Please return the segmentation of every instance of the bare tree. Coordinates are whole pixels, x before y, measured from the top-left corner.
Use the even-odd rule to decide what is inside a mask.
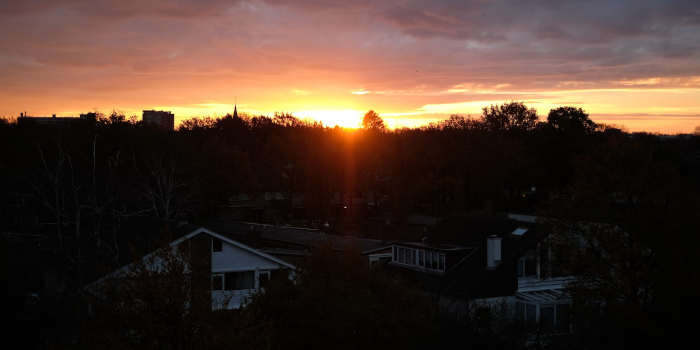
[[[41,176],[42,182],[34,184],[35,195],[44,206],[53,214],[55,222],[55,228],[60,251],[64,249],[64,237],[62,229],[63,225],[64,209],[64,167],[67,159],[62,147],[59,143],[56,148],[56,158],[55,162],[50,162],[47,158],[41,146],[37,146],[42,166]],[[49,188],[49,194],[46,194],[42,188],[42,183],[46,183]]]
[[[143,195],[150,204],[152,212],[159,218],[166,220],[172,219],[177,215],[176,200],[178,189],[184,186],[177,178],[176,174],[177,170],[176,161],[164,155],[158,155],[152,154],[149,161],[146,166],[144,180],[142,183]]]

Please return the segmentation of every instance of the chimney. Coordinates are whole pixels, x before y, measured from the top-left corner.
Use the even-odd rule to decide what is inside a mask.
[[[492,235],[487,238],[487,269],[493,269],[497,268],[501,261],[501,237],[494,235]]]

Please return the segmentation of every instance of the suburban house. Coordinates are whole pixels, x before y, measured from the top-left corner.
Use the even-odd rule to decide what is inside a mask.
[[[508,215],[494,218],[448,218],[420,242],[392,242],[385,247],[364,251],[372,265],[383,260],[387,268],[412,280],[426,292],[434,296],[444,312],[455,317],[460,317],[481,308],[497,310],[507,319],[520,321],[531,326],[554,332],[568,332],[570,328],[569,310],[571,301],[566,292],[567,284],[575,279],[566,275],[557,265],[550,242],[550,236],[545,227],[538,222],[534,216]]]
[[[335,252],[359,252],[385,247],[387,242],[377,240],[327,234],[320,230],[300,227],[282,226],[236,221],[220,221],[207,222],[202,226],[183,224],[169,230],[176,238],[168,243],[168,248],[153,248],[150,253],[144,254],[139,267],[134,263],[128,264],[90,284],[86,288],[95,294],[99,286],[110,280],[121,280],[134,274],[139,269],[145,269],[156,273],[163,269],[163,256],[178,256],[176,260],[187,266],[185,273],[189,275],[192,284],[206,290],[204,298],[210,303],[212,310],[227,309],[237,309],[245,305],[252,295],[264,288],[266,282],[275,275],[284,274],[292,278],[298,265],[315,249],[330,249]]]
[[[212,310],[229,309],[237,309],[245,305],[251,296],[264,288],[266,282],[275,275],[282,274],[292,278],[296,269],[294,265],[274,256],[253,248],[234,239],[229,235],[212,231],[203,227],[188,227],[182,236],[169,243],[168,247],[161,248],[143,257],[140,262],[127,265],[90,284],[85,289],[94,295],[99,295],[102,287],[108,285],[110,281],[120,281],[131,278],[143,271],[154,275],[167,274],[172,266],[181,264],[185,267],[181,270],[187,275],[190,285],[202,292]]]
[[[265,253],[284,260],[291,264],[296,265],[300,263],[315,249],[330,249],[335,252],[355,252],[359,254],[364,251],[385,247],[388,243],[380,240],[330,234],[318,229],[301,227],[285,226],[236,221],[219,221],[208,222],[204,224],[217,232],[226,232],[227,236]]]

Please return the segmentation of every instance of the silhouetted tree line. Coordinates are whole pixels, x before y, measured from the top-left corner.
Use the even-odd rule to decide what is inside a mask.
[[[290,115],[195,118],[183,121],[176,132],[163,132],[115,112],[90,123],[81,123],[65,128],[50,128],[0,121],[0,224],[4,232],[42,233],[48,236],[68,294],[124,261],[145,239],[124,231],[124,224],[133,218],[154,217],[167,221],[198,221],[229,214],[228,206],[233,195],[248,194],[251,198],[269,192],[287,194],[273,216],[255,217],[270,222],[314,225],[321,222],[334,222],[339,232],[373,233],[368,223],[373,218],[389,218],[395,224],[412,214],[443,216],[477,210],[528,212],[571,221],[583,220],[615,224],[630,236],[625,238],[644,259],[651,296],[640,299],[608,294],[606,326],[613,330],[585,338],[598,347],[607,341],[617,344],[687,328],[688,308],[700,290],[694,277],[699,244],[697,215],[700,195],[700,137],[665,137],[641,133],[631,134],[620,129],[594,123],[582,109],[570,107],[555,108],[542,120],[521,102],[485,107],[480,117],[456,116],[421,128],[388,130],[377,113],[370,111],[363,121],[364,129],[350,130],[303,121]],[[303,194],[303,213],[294,213],[293,195]],[[365,210],[351,216],[355,198],[365,198]],[[383,238],[420,239],[401,236],[402,232],[384,232]],[[591,258],[586,262],[597,269],[606,260]],[[627,316],[640,321],[630,330]]]

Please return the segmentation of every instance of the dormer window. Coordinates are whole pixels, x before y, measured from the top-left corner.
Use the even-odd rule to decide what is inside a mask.
[[[437,251],[411,248],[398,246],[393,246],[393,262],[396,263],[413,266],[428,270],[445,271],[446,267],[446,255]]]
[[[212,252],[221,252],[222,250],[222,242],[220,239],[212,237]]]

